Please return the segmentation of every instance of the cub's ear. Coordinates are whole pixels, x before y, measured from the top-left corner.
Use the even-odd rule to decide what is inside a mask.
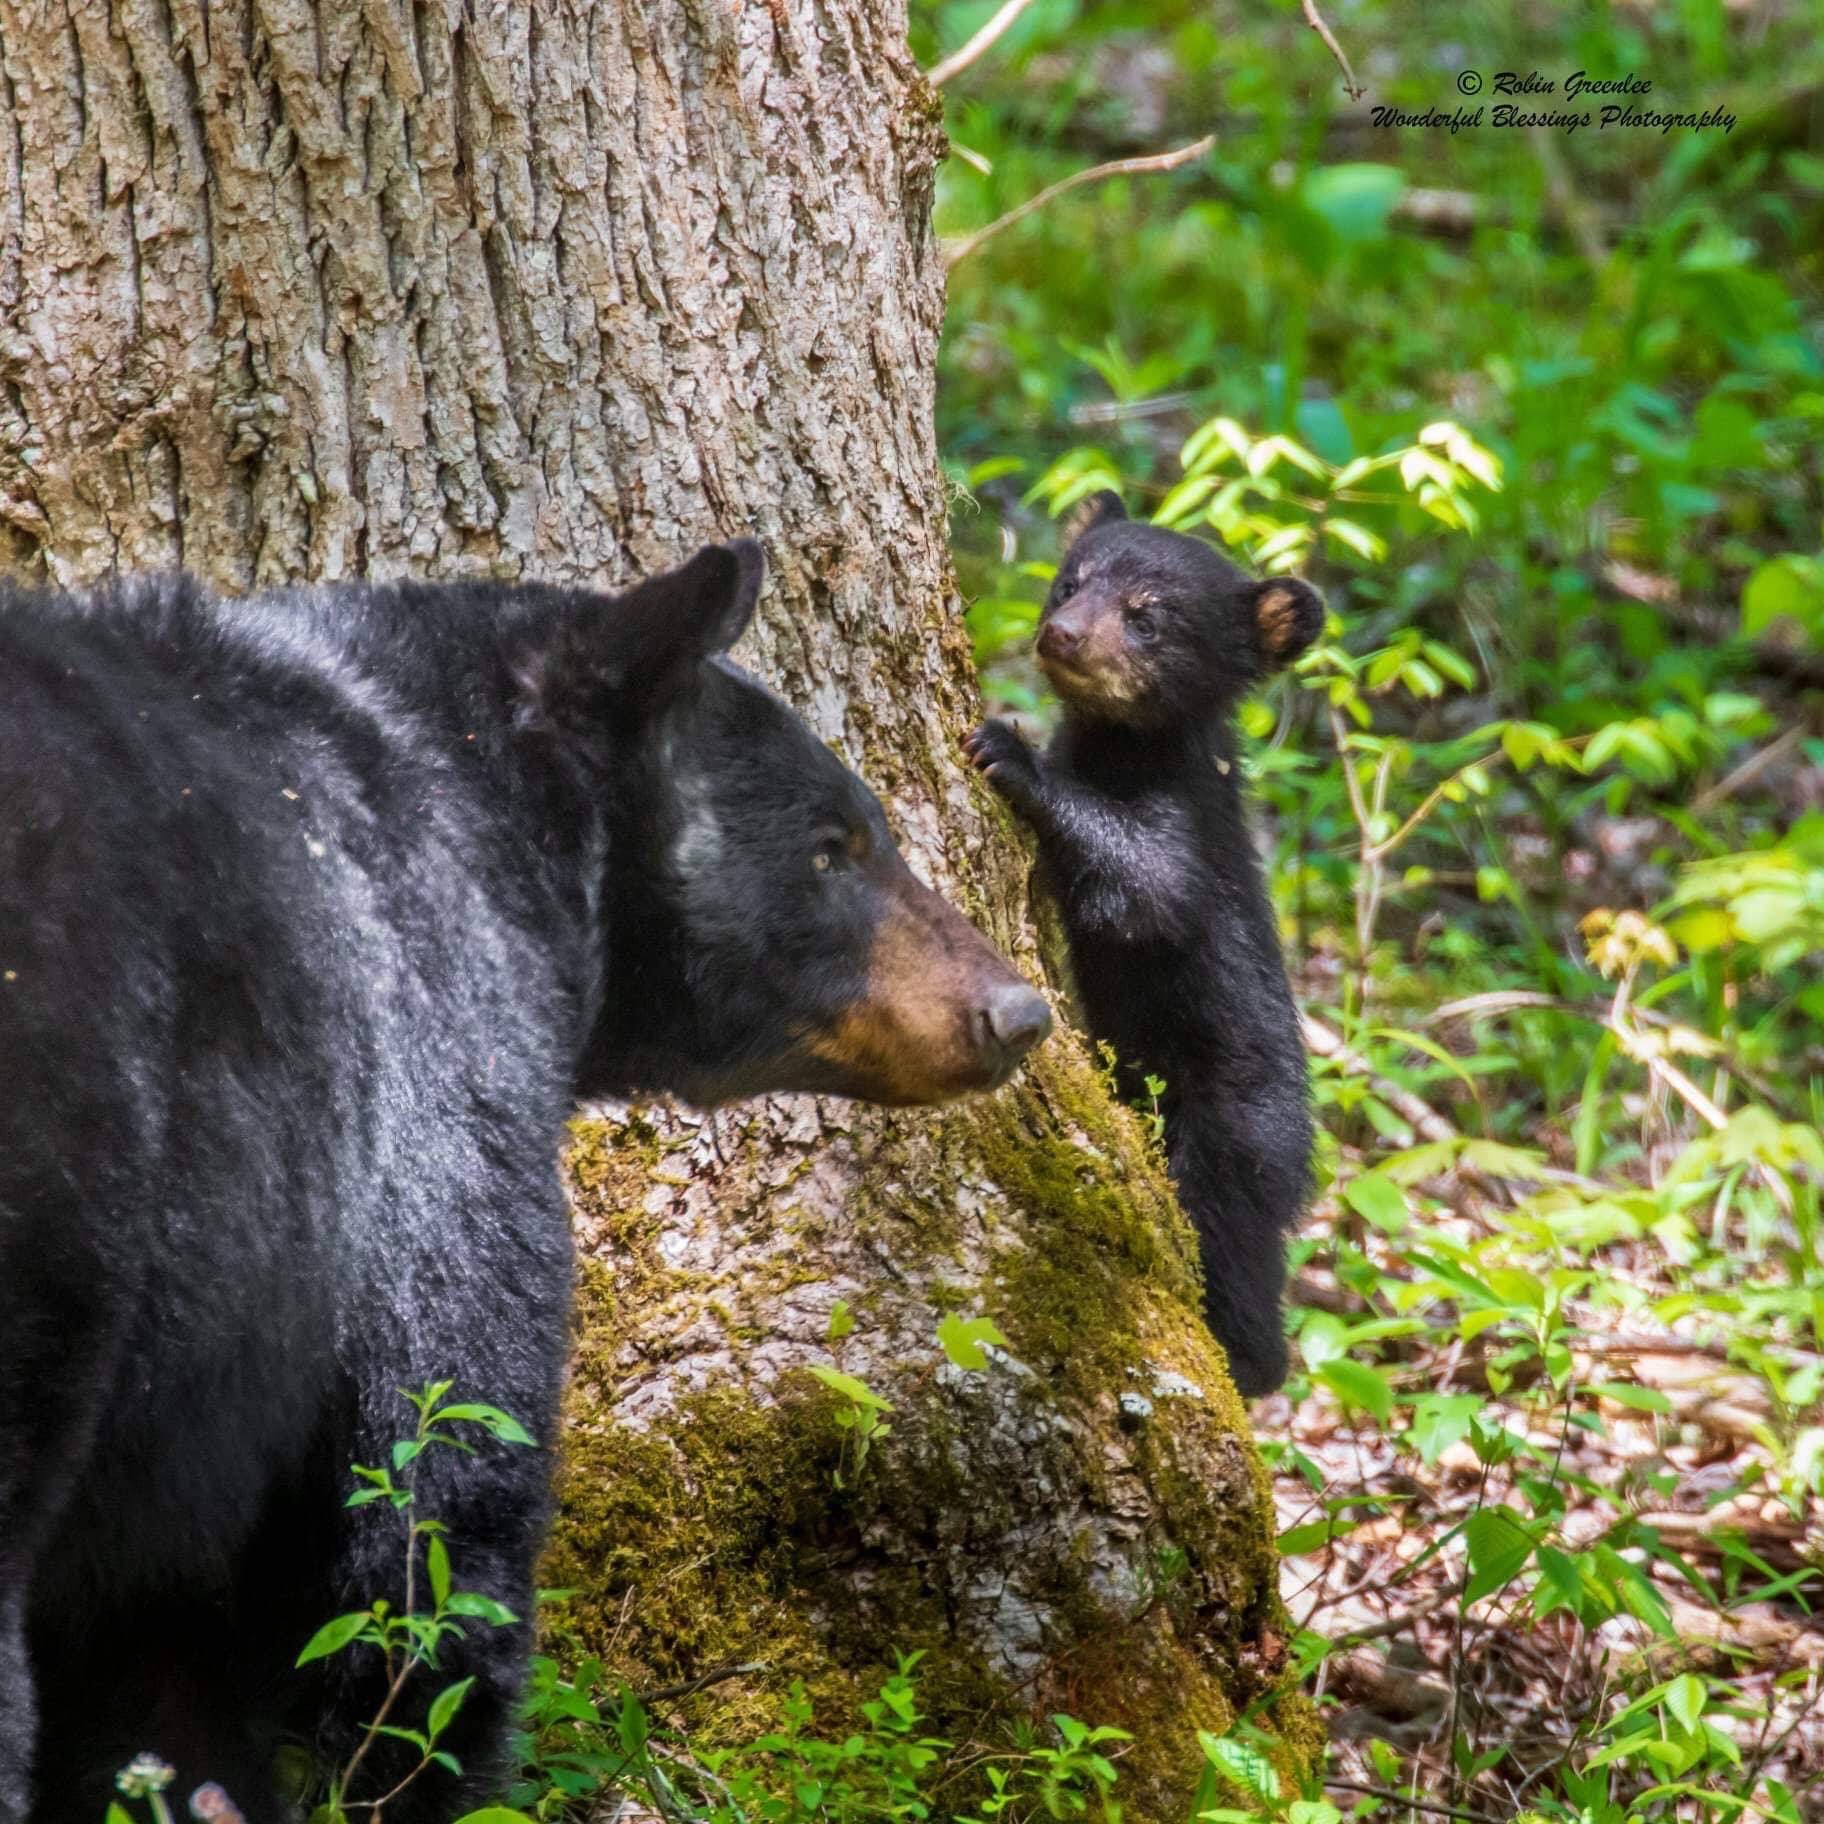
[[[751,621],[764,575],[764,556],[755,540],[741,539],[704,547],[682,565],[649,578],[616,596],[580,592],[565,596],[541,638],[517,663],[520,680],[535,716],[559,722],[588,722],[617,712],[650,715],[687,685],[702,661],[731,647]]]
[[[1067,551],[1085,534],[1099,526],[1128,518],[1120,495],[1108,490],[1102,490],[1087,497],[1070,510],[1063,524],[1063,548]]]
[[[1270,669],[1279,669],[1294,660],[1316,640],[1324,627],[1325,613],[1322,597],[1312,585],[1295,577],[1274,577],[1251,586],[1251,604],[1260,647]]]

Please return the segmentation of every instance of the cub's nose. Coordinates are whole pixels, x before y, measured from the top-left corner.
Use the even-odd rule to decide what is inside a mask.
[[[1061,618],[1054,618],[1045,622],[1040,630],[1035,648],[1041,657],[1068,660],[1081,643],[1081,632]]]
[[[1024,982],[1008,981],[990,990],[976,1016],[978,1035],[984,1052],[996,1058],[1001,1072],[1010,1071],[1020,1058],[1050,1031],[1053,1018],[1046,1000]]]

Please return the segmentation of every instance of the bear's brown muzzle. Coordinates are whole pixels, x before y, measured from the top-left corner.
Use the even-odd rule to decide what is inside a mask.
[[[1052,1026],[1050,1007],[957,911],[920,882],[896,856],[895,874],[870,949],[864,992],[832,1024],[808,1037],[808,1049],[841,1077],[843,1087],[835,1092],[894,1106],[932,1104],[1000,1086]]]

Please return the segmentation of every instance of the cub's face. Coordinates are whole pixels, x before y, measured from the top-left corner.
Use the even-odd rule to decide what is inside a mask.
[[[1315,589],[1298,578],[1252,579],[1199,539],[1127,519],[1115,495],[1093,496],[1067,534],[1068,546],[1042,613],[1036,645],[1039,664],[1068,710],[1080,719],[1142,728],[1172,726],[1231,708],[1239,698],[1306,649],[1323,627],[1323,605]]]

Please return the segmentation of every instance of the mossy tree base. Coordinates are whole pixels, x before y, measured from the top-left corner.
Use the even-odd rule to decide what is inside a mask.
[[[1022,1081],[991,1100],[934,1116],[869,1119],[864,1139],[840,1104],[802,1108],[796,1129],[738,1110],[701,1122],[653,1109],[580,1121],[570,1156],[584,1266],[568,1447],[548,1581],[580,1590],[555,1626],[638,1685],[672,1685],[739,1662],[768,1668],[693,1699],[692,1725],[733,1739],[771,1723],[784,1686],[801,1679],[835,1730],[905,1651],[924,1651],[921,1684],[935,1733],[993,1743],[1012,1720],[1059,1709],[1134,1733],[1120,1794],[1131,1818],[1181,1820],[1200,1761],[1196,1731],[1224,1732],[1241,1707],[1272,1696],[1286,1669],[1268,1490],[1219,1351],[1197,1316],[1190,1238],[1141,1131],[1071,1042],[1057,1040]],[[833,1364],[892,1402],[891,1430],[860,1466],[836,1416],[846,1402],[805,1370]],[[992,1318],[1008,1341],[976,1372],[952,1364],[935,1335],[949,1312]],[[856,1328],[832,1343],[829,1315],[842,1299]],[[1292,1754],[1308,1749],[1304,1719],[1286,1716]]]

